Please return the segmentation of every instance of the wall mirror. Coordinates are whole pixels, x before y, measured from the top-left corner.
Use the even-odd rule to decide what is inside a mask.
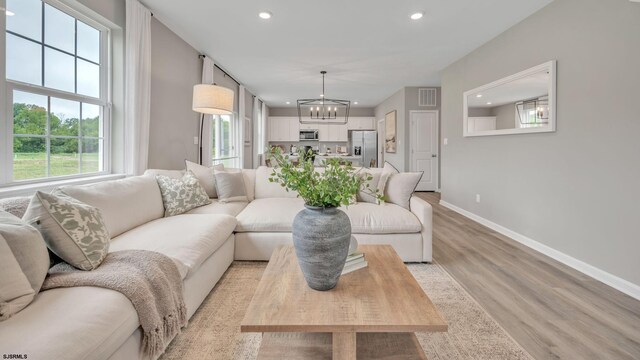
[[[474,136],[503,135],[543,132],[552,132],[556,130],[555,107],[556,61],[551,61],[465,92],[463,101],[464,105],[463,136],[467,137]]]

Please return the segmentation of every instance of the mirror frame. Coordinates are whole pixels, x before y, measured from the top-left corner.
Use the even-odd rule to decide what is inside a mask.
[[[489,136],[500,135],[522,134],[552,132],[556,132],[556,61],[554,60],[539,65],[479,87],[463,92],[463,137]],[[468,132],[468,96],[486,90],[526,77],[533,74],[538,73],[543,70],[548,70],[550,75],[550,81],[548,99],[549,97],[549,125],[544,127],[492,130],[474,133]]]

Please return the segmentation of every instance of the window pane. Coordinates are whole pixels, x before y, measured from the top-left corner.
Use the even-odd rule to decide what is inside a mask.
[[[19,91],[13,91],[13,117],[14,121],[13,134],[40,135],[46,135],[47,113],[47,97],[45,96],[27,93]]]
[[[50,99],[51,106],[50,113],[50,135],[67,136],[78,136],[78,127],[80,115],[80,103],[73,101],[55,98]]]
[[[55,8],[45,3],[45,44],[49,45],[56,48],[75,54],[75,18],[74,18]]]
[[[6,44],[6,56],[7,60],[6,65],[6,75],[7,79],[23,82],[36,85],[42,85],[42,78],[41,55],[42,47],[37,44],[7,33]]]
[[[88,173],[102,171],[102,155],[103,153],[102,148],[103,144],[103,140],[99,139],[83,139],[82,158],[82,173]]]
[[[100,106],[91,104],[83,103],[82,106],[82,136],[87,137],[103,137],[102,122],[100,116]]]
[[[71,92],[75,92],[74,67],[75,69],[74,61],[74,57],[68,55],[53,49],[45,48],[45,86],[56,89]]]
[[[77,61],[77,93],[80,94],[98,98],[100,97],[100,70],[99,66],[83,60],[79,59]]]
[[[97,63],[100,63],[100,32],[96,29],[78,20],[77,25],[77,55],[79,56]]]
[[[52,138],[50,144],[50,149],[51,153],[50,158],[50,176],[57,176],[70,175],[79,173],[78,139],[68,139]]]
[[[7,0],[7,9],[15,14],[15,15],[6,17],[7,21],[6,25],[8,30],[37,41],[41,42],[42,28],[42,2],[39,0]]]
[[[22,137],[14,137],[13,142],[13,180],[20,180],[33,179],[46,177],[47,166],[46,145],[46,138]]]

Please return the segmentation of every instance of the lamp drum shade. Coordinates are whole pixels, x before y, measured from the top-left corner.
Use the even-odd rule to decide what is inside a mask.
[[[206,114],[221,115],[231,114],[233,112],[234,100],[234,94],[233,90],[221,86],[208,84],[199,84],[194,86],[192,107],[194,111]]]

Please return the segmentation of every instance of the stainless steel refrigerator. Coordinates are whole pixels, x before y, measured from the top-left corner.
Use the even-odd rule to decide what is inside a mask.
[[[360,157],[360,166],[369,167],[377,167],[377,131],[351,131],[351,150],[353,157]]]

